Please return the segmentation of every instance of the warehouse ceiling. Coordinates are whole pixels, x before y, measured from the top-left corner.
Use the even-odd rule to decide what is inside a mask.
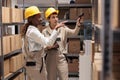
[[[18,5],[19,6],[23,6],[23,1],[24,3],[24,5],[25,7],[33,5],[40,6],[55,6],[56,2],[56,0],[19,0],[17,1]]]
[[[18,5],[19,7],[23,7],[23,3],[24,5],[24,7],[29,7],[27,6],[35,5],[41,7],[57,7],[57,4],[69,4],[70,2],[70,0],[17,0]]]

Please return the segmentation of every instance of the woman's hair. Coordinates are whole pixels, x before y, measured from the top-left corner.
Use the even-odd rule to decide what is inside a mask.
[[[22,26],[21,35],[23,38],[25,36],[27,29],[30,24],[28,23],[26,23],[26,24]]]
[[[28,23],[26,23],[26,24],[22,26],[21,35],[23,37],[24,37],[29,26],[30,25],[32,25],[32,18],[35,16],[32,16],[28,18]]]

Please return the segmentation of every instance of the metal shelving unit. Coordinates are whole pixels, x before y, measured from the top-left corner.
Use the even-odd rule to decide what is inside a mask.
[[[25,23],[23,22],[20,22],[16,23],[3,23],[3,25],[21,25]]]
[[[69,53],[65,55],[69,58],[78,58],[79,57],[79,53]]]
[[[118,4],[111,3],[115,1],[113,0],[102,0],[101,3],[102,1],[101,7],[102,5],[102,17],[101,19],[102,23],[101,25],[95,24],[92,25],[96,28],[95,30],[97,31],[97,35],[95,36],[100,36],[96,38],[100,41],[97,42],[101,44],[102,52],[101,51],[103,59],[102,62],[103,62],[102,67],[101,76],[101,80],[113,80],[113,75],[117,75],[112,72],[113,68],[115,64],[114,63],[116,60],[115,61],[113,56],[116,55],[119,57],[120,51],[116,49],[116,50],[113,49],[117,48],[119,48],[118,44],[119,46],[120,44],[120,28],[117,28],[116,30],[112,28],[117,27],[112,25],[116,23],[112,22],[115,19],[111,16],[114,16],[112,15],[114,12],[113,4],[116,5]],[[114,48],[114,46],[117,46],[117,47]],[[116,79],[114,80],[118,80],[120,79]],[[118,17],[120,16],[115,15]],[[120,5],[119,2],[118,5]],[[117,43],[117,45],[116,44],[113,43]],[[119,63],[118,61],[117,65]],[[120,66],[118,65],[119,66],[115,66],[116,67]],[[115,13],[117,13],[116,11]],[[119,72],[118,70],[117,72]]]
[[[92,8],[92,4],[58,4],[58,8]]]
[[[8,23],[3,23],[2,20],[2,12],[3,0],[0,0],[0,80],[12,80],[18,75],[23,72],[24,67],[23,69],[23,67],[16,71],[17,72],[12,73],[11,72],[9,76],[9,73],[7,77],[4,76],[4,60],[8,59],[13,56],[21,53],[23,51],[20,49],[18,49],[9,53],[5,55],[3,53],[3,35],[4,29],[3,28],[4,26],[15,25],[21,25],[25,22]],[[5,1],[6,1],[7,0],[5,0]]]
[[[106,0],[104,1],[103,2],[103,8],[104,6],[103,11],[103,17],[102,15],[103,19],[103,26],[101,32],[101,40],[102,46],[103,60],[103,67],[102,76],[102,80],[106,80],[109,79],[110,80],[112,76],[110,75],[112,74],[111,71],[111,66],[112,64],[111,63],[112,59],[111,61],[112,57],[112,39],[113,41],[112,31],[110,23],[110,18],[111,14],[110,9],[111,4],[110,6],[110,0]]]
[[[70,8],[92,8],[92,4],[58,4],[58,9],[63,10],[61,9],[65,9],[69,11]],[[79,59],[80,55],[80,53],[69,53],[65,55],[69,58],[75,59]],[[84,39],[84,35],[79,35],[77,36],[70,36],[69,35],[68,40],[72,38],[77,39],[83,40]],[[68,19],[70,20],[67,19],[67,21],[69,21],[65,24],[69,26],[70,25],[75,25],[76,21],[77,20],[72,20]],[[80,75],[79,70],[78,72],[72,73],[73,72],[69,73],[69,77],[79,77],[79,73]],[[62,19],[64,20],[59,20],[61,21],[65,21],[66,19]],[[78,67],[79,67],[79,66],[78,65]]]
[[[3,79],[5,80],[12,80],[21,73],[23,72],[23,67],[19,69],[15,72],[13,73],[12,73],[8,76]]]
[[[71,72],[70,74],[69,72],[69,77],[79,77],[79,72]]]
[[[0,54],[1,52],[0,57],[0,78],[3,80],[4,79],[3,72],[4,72],[3,67],[4,67],[3,64],[4,59],[3,56],[3,49],[2,45],[3,47],[2,43],[3,41],[2,40],[3,34],[3,30],[2,17],[2,0],[0,0]]]
[[[6,55],[4,55],[4,60],[9,59],[9,58],[22,52],[22,50],[20,49],[13,51],[9,53]]]

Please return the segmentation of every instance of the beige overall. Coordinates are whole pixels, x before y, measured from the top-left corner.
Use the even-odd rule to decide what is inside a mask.
[[[59,80],[68,80],[68,65],[66,59],[64,55],[59,52],[61,51],[55,50],[50,50],[46,53],[48,53],[46,59],[46,66],[48,74],[49,74],[47,78],[49,79],[47,80],[57,80],[57,77],[59,77]]]
[[[47,80],[47,79],[46,75],[47,77],[46,69],[44,61],[44,58],[40,55],[45,51],[42,49],[39,51],[37,51],[29,52],[28,47],[28,43],[27,38],[24,39],[24,43],[25,57],[25,67],[27,76],[27,80]],[[27,61],[28,62],[36,62],[36,65],[34,66],[26,66]]]
[[[68,64],[66,58],[64,54],[67,54],[66,43],[67,45],[67,37],[73,35],[77,35],[79,31],[80,28],[76,26],[75,29],[70,29],[65,26],[65,27],[66,28],[62,27],[58,29],[59,34],[58,36],[60,39],[60,41],[57,41],[58,45],[59,45],[59,49],[55,49],[49,50],[47,51],[46,64],[47,73],[48,73],[47,79],[50,80],[57,80],[57,77],[59,77],[59,80],[68,80]],[[52,30],[49,25],[48,27],[44,29],[42,33],[47,37],[49,37],[51,35],[52,31]]]

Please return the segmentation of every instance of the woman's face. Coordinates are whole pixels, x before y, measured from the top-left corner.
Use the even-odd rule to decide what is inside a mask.
[[[42,21],[41,15],[39,14],[38,14],[34,16],[33,17],[32,23],[36,26],[40,25]]]

